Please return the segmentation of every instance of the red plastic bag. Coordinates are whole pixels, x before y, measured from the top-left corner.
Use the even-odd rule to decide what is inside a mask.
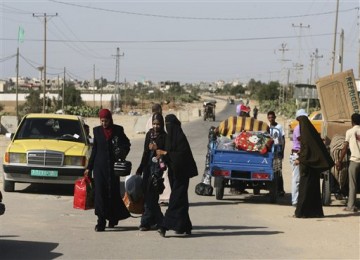
[[[85,210],[94,208],[94,191],[93,186],[89,178],[88,177],[84,177],[77,180],[76,179],[74,190],[74,196],[73,207],[77,209],[81,209]]]

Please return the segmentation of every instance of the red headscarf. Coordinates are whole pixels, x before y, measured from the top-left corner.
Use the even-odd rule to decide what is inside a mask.
[[[101,109],[99,112],[99,116],[100,120],[102,118],[110,119],[110,122],[107,128],[103,127],[103,130],[106,140],[108,140],[112,137],[113,127],[113,121],[111,112],[107,109]]]

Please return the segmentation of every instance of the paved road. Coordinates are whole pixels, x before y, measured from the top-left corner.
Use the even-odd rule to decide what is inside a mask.
[[[128,259],[167,259],[171,258],[184,259],[290,259],[359,259],[359,214],[345,214],[341,211],[344,201],[333,201],[332,206],[324,207],[326,217],[321,219],[292,219],[294,209],[290,204],[290,197],[289,193],[276,204],[269,204],[265,192],[257,196],[251,195],[231,195],[226,193],[223,201],[217,201],[214,196],[210,197],[197,196],[194,192],[194,186],[202,179],[200,175],[191,180],[189,191],[191,205],[190,214],[194,228],[192,237],[180,237],[169,231],[166,238],[160,237],[156,231],[138,232],[139,218],[131,218],[121,222],[118,228],[97,234],[93,229],[96,221],[93,210],[84,211],[72,209],[72,198],[73,187],[17,184],[15,193],[4,193],[7,212],[0,219],[0,259]],[[227,109],[217,114],[217,122],[205,122],[200,119],[184,125],[184,130],[188,137],[201,175],[203,171],[207,140],[207,131],[211,125],[216,125],[234,111],[234,105],[228,105]],[[141,157],[143,141],[132,141],[132,149],[129,158],[136,167]],[[286,191],[290,193],[290,164],[284,160],[284,178]],[[290,143],[289,141],[285,158],[288,158]]]

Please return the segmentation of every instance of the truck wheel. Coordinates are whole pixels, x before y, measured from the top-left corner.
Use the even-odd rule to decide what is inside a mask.
[[[3,188],[5,192],[14,192],[15,188],[15,182],[11,181],[3,180]]]
[[[278,172],[275,172],[274,175],[274,177],[270,185],[270,202],[272,203],[276,203],[277,201],[277,197],[278,193],[277,195],[278,183]]]
[[[217,187],[216,189],[216,193],[215,196],[216,194],[216,199],[218,200],[222,200],[224,195],[224,186],[220,187]]]
[[[322,204],[325,206],[329,206],[331,203],[331,199],[330,182],[330,175],[329,177],[330,172],[328,171],[325,173],[323,173],[322,191]]]

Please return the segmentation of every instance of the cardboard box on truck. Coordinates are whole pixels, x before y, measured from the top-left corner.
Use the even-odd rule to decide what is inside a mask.
[[[324,121],[324,126],[322,132],[322,137],[329,141],[336,134],[340,134],[344,135],[347,129],[351,128],[351,114],[360,112],[360,103],[353,73],[353,70],[347,70],[347,71],[338,73],[321,78],[316,82],[316,86],[321,107],[321,109]]]

